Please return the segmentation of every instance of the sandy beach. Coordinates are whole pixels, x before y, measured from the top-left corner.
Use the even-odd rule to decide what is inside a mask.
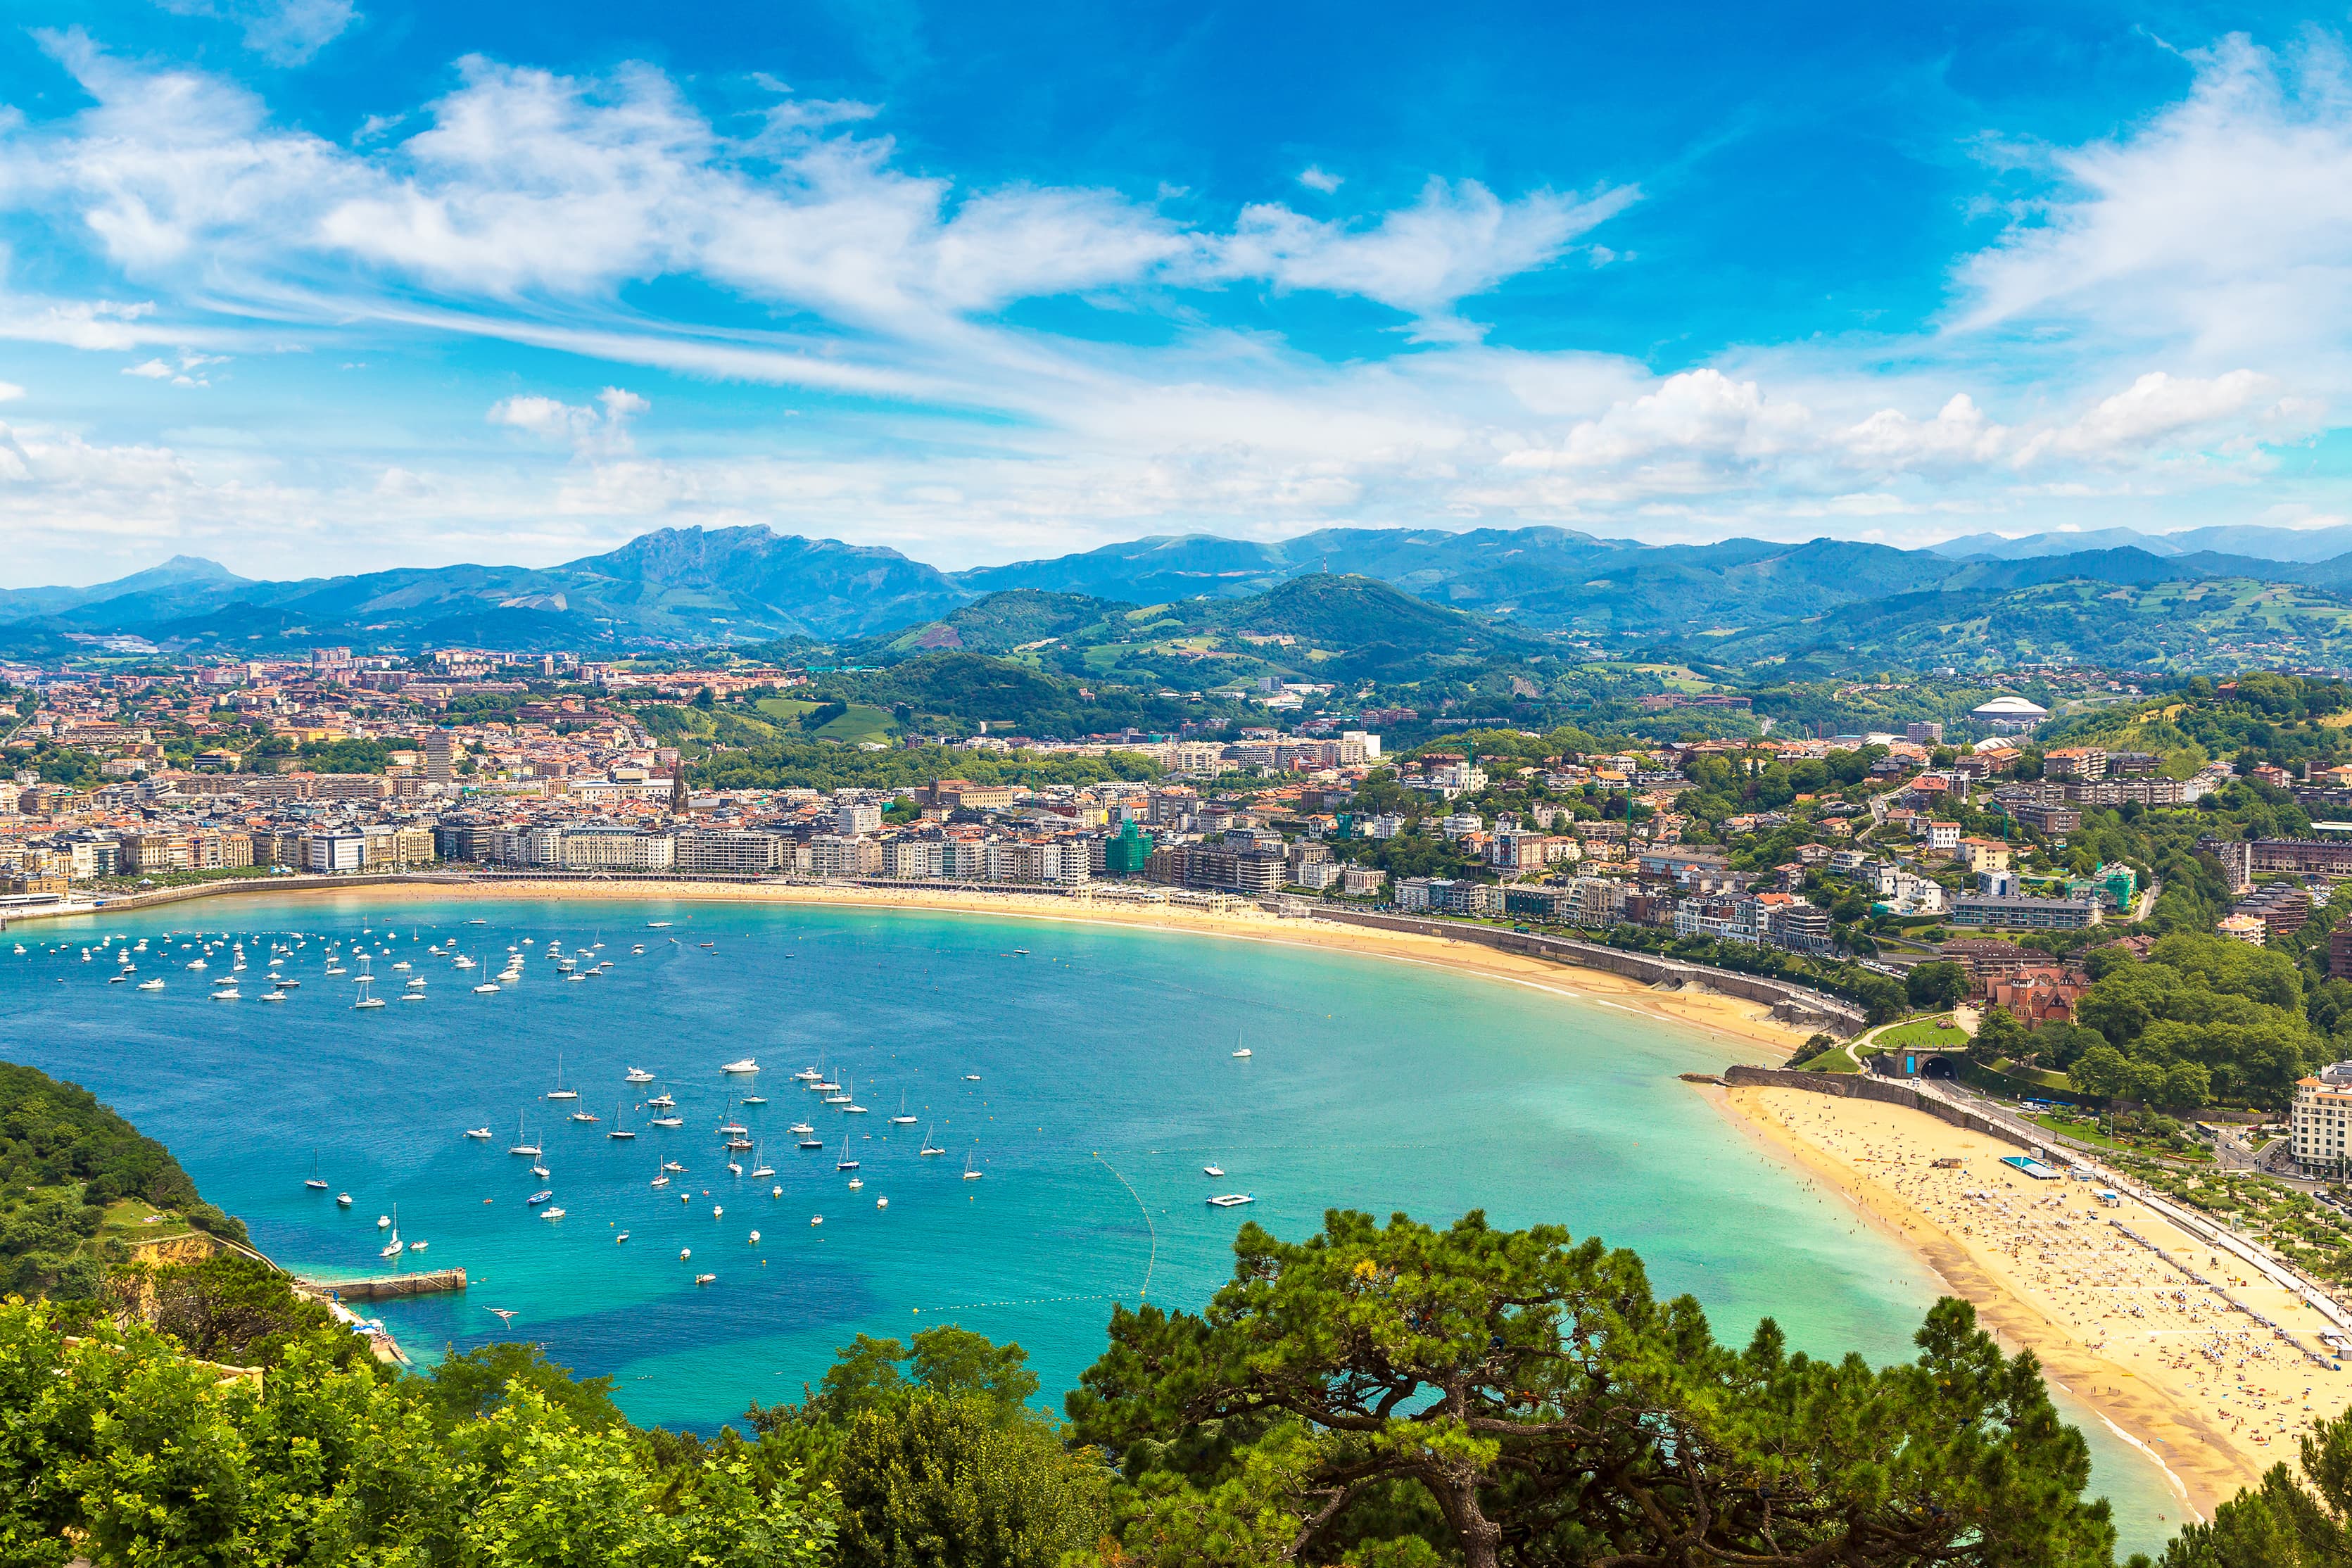
[[[1772,1019],[1765,1004],[1704,990],[1662,991],[1609,972],[1566,965],[1416,933],[1274,916],[1248,906],[1223,913],[1181,907],[1027,894],[858,888],[809,884],[629,881],[421,880],[299,888],[260,882],[226,885],[223,892],[395,902],[423,899],[547,901],[592,900],[835,905],[1145,928],[1215,938],[1349,952],[1483,976],[1635,1013],[1705,1033],[1727,1043],[1763,1047],[1776,1062],[1795,1053],[1811,1033]],[[176,905],[192,926],[213,921],[209,897]]]
[[[2097,1201],[2095,1183],[2037,1180],[1998,1162],[2016,1147],[1907,1108],[1784,1089],[1748,1088],[1705,1091],[1736,1121],[1921,1258],[2008,1347],[2032,1349],[2050,1376],[2165,1466],[2188,1507],[2200,1519],[2281,1459],[2293,1463],[2297,1434],[2352,1404],[2352,1372],[2326,1352],[2320,1313],[2125,1195],[2116,1207]],[[2252,1312],[2284,1327],[2286,1338],[2253,1321]]]

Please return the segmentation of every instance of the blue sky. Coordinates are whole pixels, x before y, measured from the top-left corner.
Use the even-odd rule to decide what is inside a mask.
[[[1830,534],[1912,545],[1979,531],[2340,522],[2352,401],[2352,76],[2340,13],[2213,6],[1492,6],[967,4],[410,5],[389,0],[65,0],[0,39],[0,582],[93,581],[184,551],[272,576],[471,560],[550,563],[665,524],[747,524],[893,546],[947,566],[1059,552],[1155,531],[1276,536],[1333,524],[1566,527],[1657,542]]]

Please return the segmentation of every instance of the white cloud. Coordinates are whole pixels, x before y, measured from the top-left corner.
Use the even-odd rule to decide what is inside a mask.
[[[616,385],[576,403],[534,392],[465,395],[513,441],[489,468],[420,458],[410,446],[320,456],[297,487],[251,456],[200,445],[92,449],[47,434],[4,448],[58,516],[201,532],[241,506],[287,538],[310,516],[364,521],[382,549],[499,555],[592,547],[653,521],[757,521],[894,542],[949,561],[1065,549],[1171,527],[1271,534],[1328,522],[1576,522],[1666,537],[1868,528],[1893,539],[1944,511],[1997,513],[2004,527],[2211,521],[2196,498],[2263,475],[2263,506],[2332,510],[2324,485],[2266,471],[2273,449],[2326,428],[2352,389],[2352,91],[2328,49],[2309,44],[2285,64],[2237,40],[2202,55],[2190,98],[2112,141],[2035,153],[2052,187],[1981,254],[1955,263],[1953,311],[1933,334],[1748,347],[1664,374],[1615,354],[1488,347],[1463,305],[1538,268],[1615,261],[1594,234],[1640,196],[1633,184],[1511,195],[1434,177],[1402,208],[1319,217],[1258,202],[1220,226],[1110,190],[1039,184],[972,190],[902,161],[871,105],[780,98],[758,115],[714,122],[677,81],[646,66],[582,78],[472,58],[442,100],[373,121],[349,148],[282,125],[255,93],[197,70],[124,63],[76,32],[43,36],[91,101],[61,120],[0,124],[0,223],[94,251],[106,282],[79,300],[0,296],[0,336],[119,354],[129,374],[195,385],[232,353],[247,391],[283,346],[334,347],[337,360],[462,336],[561,352],[598,365],[816,392],[803,417],[666,452],[662,428],[634,434],[648,401]],[[1201,293],[1255,286],[1366,300],[1407,319],[1392,352],[1330,364],[1265,331],[1219,331]],[[1140,346],[1017,325],[1007,307],[1054,295],[1160,311],[1167,329]],[[1311,166],[1299,183],[1329,196],[1340,180]],[[666,317],[646,302],[719,299]]]
[[[281,66],[302,65],[360,18],[352,0],[155,0],[161,7],[178,15],[214,17],[240,26],[246,47]]]
[[[572,405],[541,395],[517,395],[499,401],[488,410],[487,420],[544,440],[567,444],[583,455],[609,455],[627,451],[631,445],[627,421],[651,409],[649,401],[621,387],[605,387],[592,405]]]
[[[1336,193],[1343,183],[1343,177],[1310,164],[1295,177],[1299,184],[1326,195]]]
[[[2002,239],[1962,266],[1957,326],[1966,330],[2057,328],[2077,344],[2087,331],[2128,345],[2179,345],[2199,367],[2275,357],[2341,359],[2344,329],[2352,323],[2352,76],[2340,40],[2314,32],[2284,58],[2237,34],[2189,57],[2197,70],[2189,96],[2126,135],[2070,148],[2009,150],[2007,156],[2055,181],[2049,197],[2023,205]]]
[[[1433,335],[1461,336],[1450,315],[1460,300],[1488,291],[1506,279],[1552,262],[1571,240],[1624,209],[1639,197],[1634,187],[1603,187],[1588,197],[1540,192],[1506,203],[1475,180],[1454,184],[1433,177],[1413,206],[1388,213],[1369,228],[1312,219],[1274,203],[1244,208],[1234,235],[1220,247],[1208,268],[1213,275],[1266,279],[1279,288],[1360,295],[1420,318]]]

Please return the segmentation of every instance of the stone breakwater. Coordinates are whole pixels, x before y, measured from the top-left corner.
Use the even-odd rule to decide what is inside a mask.
[[[1369,910],[1318,908],[1312,911],[1315,919],[1363,927],[1405,931],[1472,943],[1575,966],[1601,970],[1653,985],[1696,986],[1768,1005],[1776,1019],[1839,1035],[1856,1034],[1867,1026],[1867,1014],[1858,1005],[1822,992],[1769,978],[1618,949],[1577,939],[1467,922],[1380,913]]]

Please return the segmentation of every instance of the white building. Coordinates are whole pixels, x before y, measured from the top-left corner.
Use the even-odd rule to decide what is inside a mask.
[[[311,834],[305,838],[306,868],[312,872],[333,873],[360,871],[365,865],[365,838],[359,833]]]
[[[882,806],[868,801],[845,800],[839,803],[836,808],[836,828],[840,834],[852,836],[879,833],[883,823]]]
[[[2304,1078],[2297,1082],[2292,1112],[2292,1137],[2295,1160],[2308,1173],[2342,1176],[2347,1169],[2347,1124],[2352,1124],[2352,1060],[2324,1067],[2318,1076]]]

